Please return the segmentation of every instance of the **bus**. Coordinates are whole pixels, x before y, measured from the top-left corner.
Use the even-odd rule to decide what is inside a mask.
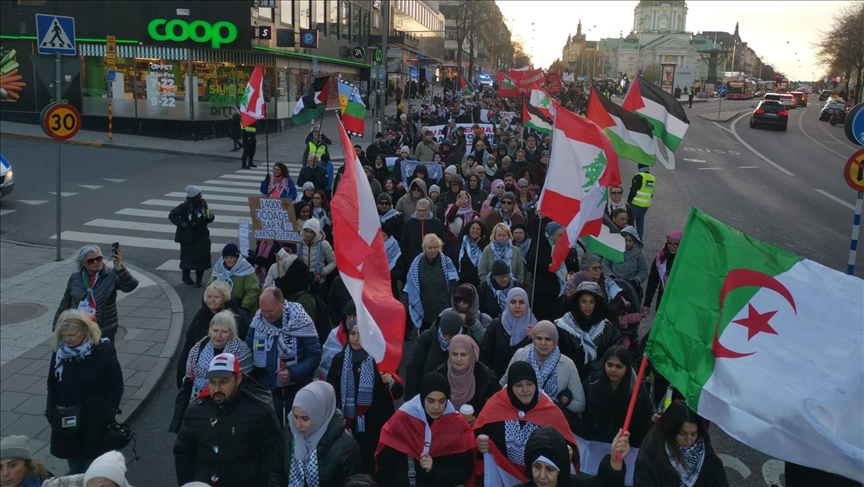
[[[746,99],[753,99],[756,95],[756,83],[752,80],[746,80],[745,83],[745,93]]]
[[[747,89],[745,81],[733,80],[726,83],[727,92],[726,97],[727,100],[736,99],[745,99],[745,100],[750,98],[747,93]]]
[[[790,91],[789,84],[789,80],[785,78],[784,78],[779,81],[779,82],[776,87],[778,92],[781,93],[787,93]]]
[[[763,97],[766,92],[766,87],[765,89],[766,82],[765,82],[761,80],[755,82],[755,96],[758,97]]]

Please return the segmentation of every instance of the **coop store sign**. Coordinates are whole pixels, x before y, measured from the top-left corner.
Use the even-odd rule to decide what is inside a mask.
[[[205,21],[198,20],[190,23],[181,19],[168,20],[164,19],[153,19],[148,26],[148,33],[153,40],[160,41],[166,41],[183,42],[189,40],[198,43],[210,43],[213,49],[219,49],[221,45],[231,43],[237,39],[238,30],[235,25],[226,21],[221,21],[212,25]]]

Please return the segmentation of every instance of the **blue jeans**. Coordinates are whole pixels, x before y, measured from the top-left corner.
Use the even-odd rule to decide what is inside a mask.
[[[642,240],[644,233],[644,221],[648,208],[644,208],[636,205],[631,205],[632,212],[634,217],[636,227],[640,240]]]

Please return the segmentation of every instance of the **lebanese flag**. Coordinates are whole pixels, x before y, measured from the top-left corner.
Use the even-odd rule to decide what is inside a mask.
[[[646,82],[641,76],[636,76],[621,106],[628,111],[633,112],[647,119],[653,126],[653,135],[663,143],[672,153],[677,149],[689,127],[690,122],[681,103],[668,93],[650,83]]]
[[[263,91],[263,65],[258,65],[254,70],[248,82],[241,100],[240,108],[241,124],[246,127],[250,126],[256,121],[265,118],[265,101],[262,95]]]
[[[607,203],[607,187],[621,184],[618,157],[607,135],[597,124],[568,110],[558,110],[555,120],[550,160],[545,184],[538,203],[538,212],[564,226],[567,232],[555,244],[550,269],[558,269],[563,263],[578,238],[587,235],[598,237],[603,231],[604,210]]]
[[[506,388],[494,394],[487,402],[474,424],[475,433],[479,433],[484,426],[509,420],[525,421],[540,426],[549,426],[561,433],[574,450],[578,452],[577,442],[563,414],[547,395],[541,393],[540,398],[535,407],[525,414],[511,405]],[[485,487],[511,487],[526,481],[525,473],[520,467],[513,465],[501,451],[490,441],[488,453],[484,454],[483,468],[484,472]],[[578,462],[575,466],[575,474],[579,472]]]
[[[645,352],[654,367],[683,394],[690,408],[742,443],[778,459],[859,480],[864,478],[864,361],[860,360],[864,344],[864,305],[864,281],[754,239],[693,208],[690,214]]]
[[[505,98],[510,97],[517,97],[522,96],[518,88],[513,80],[500,71],[496,71],[496,75],[499,87],[498,92],[499,97]]]
[[[344,126],[339,120],[339,132],[344,152],[351,159],[346,159],[344,175],[332,202],[334,252],[343,281],[357,308],[357,324],[363,348],[375,359],[381,372],[396,375],[401,360],[405,321],[405,307],[393,297],[388,262],[375,202],[370,186]]]
[[[418,461],[423,453],[429,454],[433,459],[442,456],[459,454],[476,449],[476,441],[473,431],[462,414],[457,411],[449,400],[443,414],[430,427],[426,421],[426,414],[419,394],[403,404],[385,424],[381,431],[379,443],[375,453],[376,460],[385,445]],[[473,481],[466,482],[465,486],[474,485]]]
[[[554,119],[556,113],[557,103],[551,96],[538,85],[534,84],[531,88],[529,96],[529,103],[543,113],[550,120]]]

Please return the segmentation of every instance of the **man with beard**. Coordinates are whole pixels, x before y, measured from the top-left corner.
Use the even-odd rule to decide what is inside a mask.
[[[273,487],[281,487],[287,484],[284,465],[285,445],[270,392],[252,378],[241,373],[239,361],[234,354],[225,353],[214,356],[205,375],[208,385],[188,408],[173,448],[178,485],[183,485],[191,482],[216,483],[221,486],[238,487],[251,485]]]

